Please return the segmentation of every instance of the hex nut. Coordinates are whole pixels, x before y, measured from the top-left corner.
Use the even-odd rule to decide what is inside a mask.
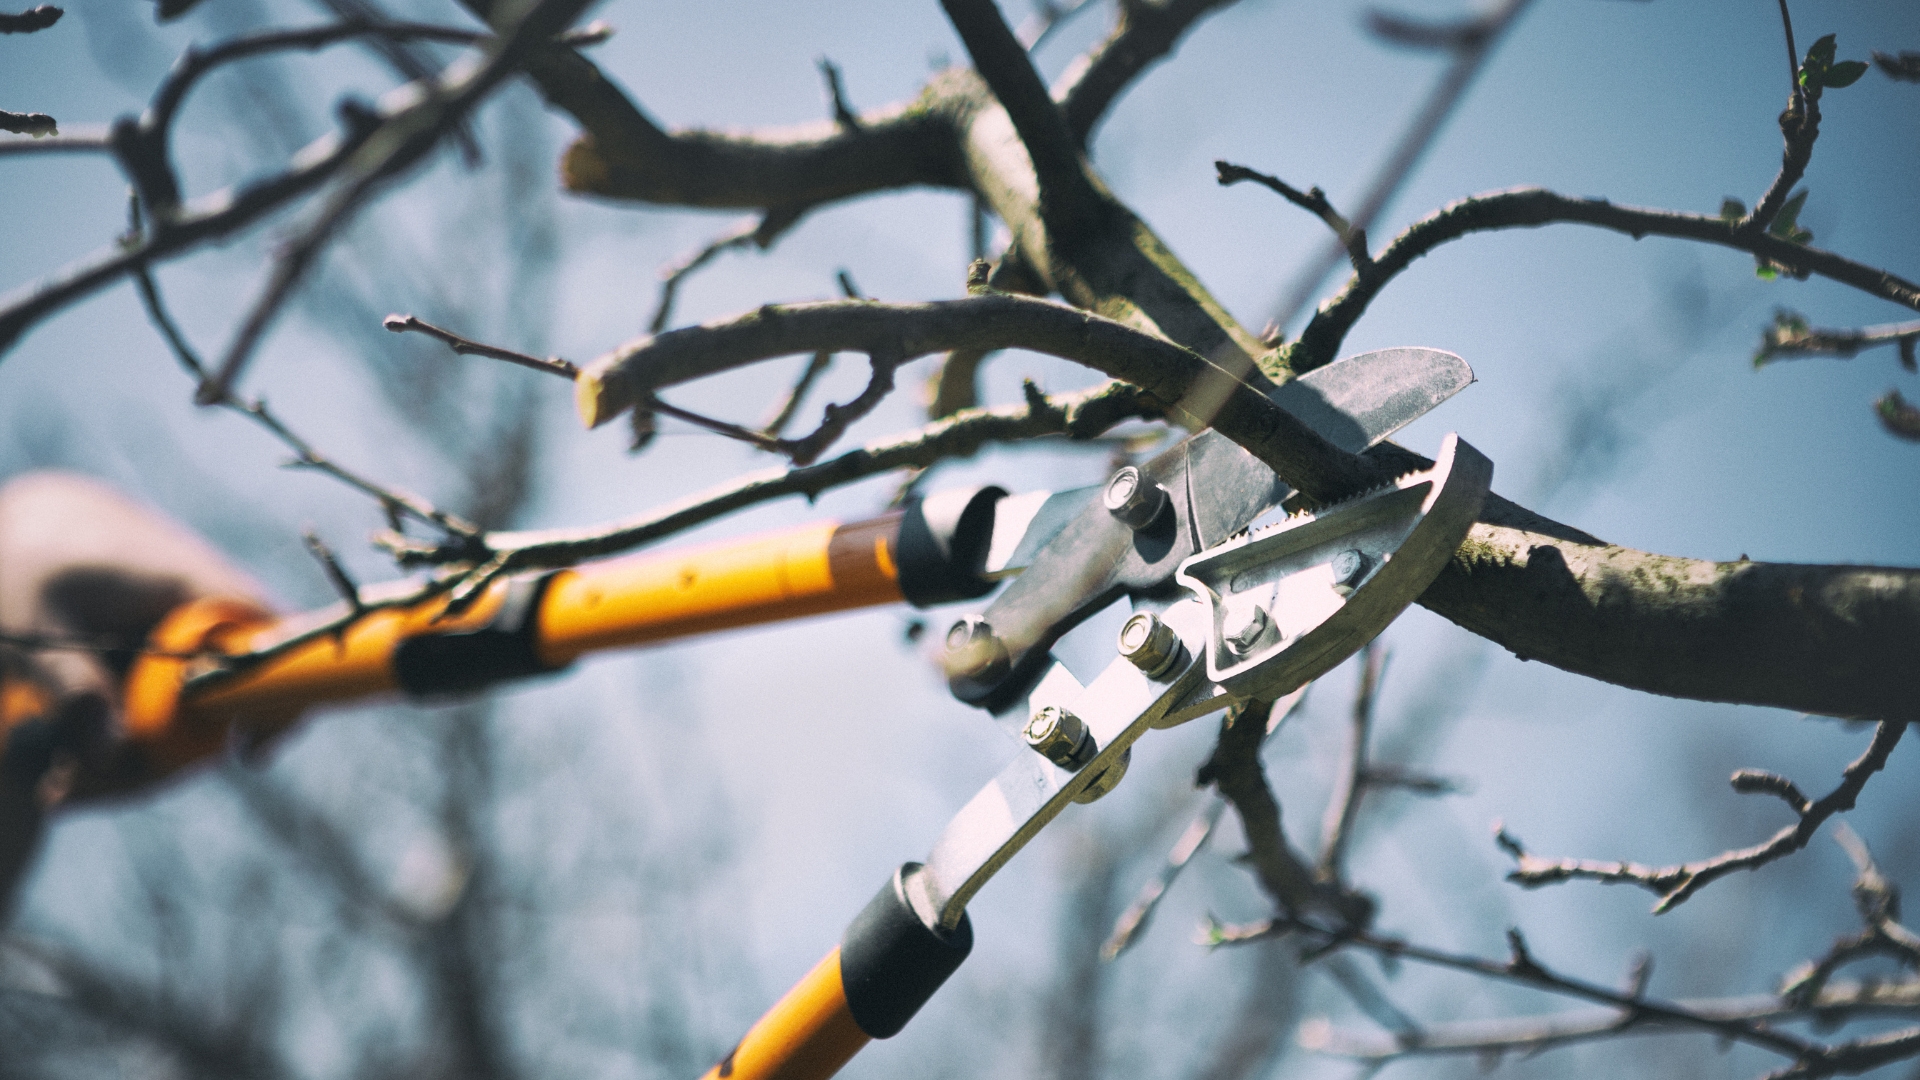
[[[1135,531],[1149,527],[1160,517],[1170,503],[1170,497],[1164,488],[1147,480],[1136,466],[1124,466],[1111,476],[1103,491],[1103,504],[1111,514]]]
[[[1238,657],[1244,658],[1253,654],[1277,636],[1277,631],[1267,611],[1257,603],[1243,607],[1230,609],[1223,618],[1221,633],[1223,643],[1228,651]]]
[[[1332,574],[1334,591],[1343,596],[1350,594],[1356,588],[1372,566],[1372,560],[1363,552],[1357,549],[1346,549],[1335,555],[1330,564]]]
[[[1098,751],[1093,739],[1082,718],[1067,710],[1054,706],[1046,706],[1034,713],[1022,731],[1023,738],[1031,748],[1063,769],[1078,769]]]
[[[1123,625],[1118,638],[1118,652],[1150,678],[1158,679],[1174,668],[1185,650],[1177,634],[1152,612],[1138,612]]]

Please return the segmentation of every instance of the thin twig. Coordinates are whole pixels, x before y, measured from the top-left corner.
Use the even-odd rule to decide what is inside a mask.
[[[1369,273],[1355,274],[1337,297],[1322,305],[1292,348],[1291,359],[1295,372],[1308,371],[1332,360],[1345,336],[1385,284],[1417,260],[1444,243],[1476,233],[1560,223],[1586,224],[1639,238],[1654,235],[1696,240],[1744,251],[1784,267],[1793,275],[1817,274],[1910,308],[1920,310],[1920,287],[1889,272],[1763,232],[1742,231],[1737,223],[1718,216],[1621,206],[1602,199],[1574,198],[1537,188],[1522,188],[1465,198],[1440,209],[1408,227],[1376,256]]]
[[[344,468],[323,455],[270,411],[264,399],[247,399],[229,396],[219,404],[260,425],[296,454],[290,465],[323,473],[377,500],[391,519],[402,514],[442,530],[457,541],[451,547],[458,549],[479,537],[481,530],[474,524],[438,508],[420,497],[372,481]],[[144,264],[132,272],[147,315],[162,335],[180,366],[199,383],[205,385],[207,369],[167,308],[156,282]],[[129,200],[129,210],[132,217],[132,235],[137,236],[143,231],[138,200]]]
[[[232,390],[272,321],[332,237],[386,181],[417,163],[491,91],[513,72],[537,45],[563,30],[592,0],[537,0],[511,30],[492,42],[479,66],[463,69],[456,79],[444,73],[425,87],[421,100],[382,121],[365,155],[357,154],[348,173],[314,218],[278,251],[264,289],[242,322],[212,378],[202,386],[195,399],[202,405],[217,403]]]
[[[1168,854],[1160,870],[1145,884],[1133,903],[1122,913],[1102,948],[1102,956],[1111,961],[1137,941],[1161,899],[1193,857],[1209,838],[1226,804],[1216,791],[1206,796],[1204,805],[1195,815]],[[1270,712],[1263,744],[1273,739],[1288,719],[1295,715],[1304,702],[1311,683],[1278,700]]]
[[[1452,56],[1451,64],[1404,132],[1357,205],[1350,220],[1354,229],[1364,232],[1372,227],[1413,172],[1500,42],[1529,4],[1531,0],[1505,0],[1500,7],[1454,26],[1447,40]],[[1300,272],[1275,306],[1270,319],[1283,330],[1309,305],[1322,282],[1349,251],[1344,236],[1327,245]]]
[[[1803,315],[1782,309],[1776,311],[1773,323],[1763,332],[1761,345],[1752,359],[1756,367],[1780,359],[1793,359],[1822,356],[1849,359],[1866,349],[1889,344],[1897,345],[1902,366],[1910,372],[1916,370],[1916,342],[1920,342],[1920,320],[1910,322],[1846,329],[1824,329],[1811,327]]]
[[[1345,768],[1337,778],[1323,819],[1320,855],[1315,867],[1316,880],[1325,883],[1339,883],[1346,849],[1351,839],[1360,804],[1366,792],[1369,769],[1367,754],[1375,703],[1385,664],[1385,654],[1374,640],[1362,649],[1360,680],[1352,708]]]
[[[1783,138],[1782,162],[1777,175],[1750,212],[1741,219],[1736,227],[1743,232],[1757,233],[1768,229],[1787,202],[1792,190],[1804,175],[1818,134],[1821,117],[1819,106],[1820,88],[1803,86],[1800,76],[1800,61],[1795,46],[1792,26],[1786,0],[1778,0],[1789,58],[1790,74],[1790,95],[1788,107],[1780,115],[1778,122]]]
[[[1325,928],[1297,918],[1281,917],[1267,922],[1235,927],[1213,924],[1205,928],[1203,939],[1208,945],[1229,945],[1299,934],[1328,947],[1358,947],[1392,959],[1402,959],[1524,985],[1552,993],[1596,1002],[1635,1013],[1641,1022],[1652,1021],[1709,1031],[1726,1038],[1771,1050],[1798,1060],[1819,1050],[1817,1045],[1757,1022],[1695,1013],[1686,1006],[1561,975],[1547,968],[1534,957],[1517,929],[1508,931],[1512,956],[1504,962],[1450,953],[1363,930]]]
[[[857,113],[848,105],[845,95],[841,72],[838,66],[824,55],[816,61],[828,93],[831,115],[837,127],[843,132],[858,133],[862,126]]]
[[[1795,807],[1798,820],[1761,844],[1722,853],[1704,860],[1661,868],[1632,863],[1574,859],[1548,859],[1528,854],[1520,842],[1502,829],[1496,831],[1496,843],[1515,859],[1516,866],[1507,879],[1530,888],[1575,879],[1638,885],[1661,897],[1652,910],[1656,915],[1671,910],[1708,884],[1735,871],[1756,869],[1803,848],[1823,823],[1835,814],[1852,809],[1867,780],[1882,768],[1908,726],[1905,720],[1881,721],[1866,752],[1846,767],[1840,785],[1821,799]],[[1785,794],[1780,784],[1756,782],[1750,772],[1735,773],[1735,789]]]
[[[728,250],[743,249],[750,244],[765,251],[804,215],[804,207],[785,207],[769,209],[711,240],[703,246],[662,268],[660,293],[647,331],[652,334],[662,333],[670,321],[680,288],[688,277],[709,264],[719,255]]]
[[[1344,245],[1355,272],[1364,272],[1372,263],[1368,250],[1365,229],[1356,227],[1336,211],[1317,185],[1304,194],[1276,177],[1221,160],[1216,160],[1217,181],[1220,186],[1229,186],[1245,180],[1255,181],[1280,194],[1290,202],[1316,215],[1331,229]]]
[[[1125,419],[1159,417],[1159,405],[1133,385],[1112,381],[1079,393],[1050,397],[1032,391],[1023,406],[969,411],[894,438],[879,440],[815,465],[750,474],[634,518],[591,528],[487,534],[486,549],[504,554],[512,570],[568,566],[588,558],[628,551],[747,506],[796,494],[812,499],[825,490],[902,468],[925,467],[943,459],[971,457],[982,445],[1062,435],[1075,440],[1094,438]],[[406,544],[395,539],[389,548],[406,565],[458,562],[460,554],[429,546]]]
[[[1396,1036],[1342,1031],[1322,1021],[1303,1023],[1299,1038],[1301,1047],[1320,1053],[1369,1062],[1382,1062],[1417,1056],[1471,1055],[1489,1058],[1511,1054],[1525,1058],[1554,1047],[1626,1034],[1689,1029],[1693,1024],[1678,1024],[1629,1009],[1609,1008],[1528,1017],[1423,1025],[1419,1039],[1407,1042]],[[1920,979],[1901,982],[1868,981],[1830,984],[1811,1000],[1799,1004],[1774,995],[1676,1000],[1670,1004],[1702,1018],[1764,1025],[1801,1018],[1827,1022],[1866,1016],[1920,1014]]]
[[[829,350],[814,353],[789,392],[761,426],[761,434],[776,439],[782,436],[785,429],[816,382],[830,368],[833,355]]]
[[[347,572],[331,549],[312,528],[303,531],[303,540],[307,549],[320,564],[331,585],[348,606],[351,613],[357,616],[364,613],[365,607],[359,586]]]
[[[39,139],[57,135],[58,127],[55,118],[50,115],[42,113],[22,113],[0,110],[0,130]]]
[[[194,660],[210,655],[205,652],[180,652],[156,649],[136,641],[115,641],[101,637],[65,634],[33,633],[0,631],[0,644],[29,651],[74,651],[110,655],[135,655],[184,660]]]
[[[437,339],[448,345],[456,354],[482,356],[506,361],[571,380],[578,374],[578,366],[558,357],[543,358],[514,350],[473,341],[411,315],[391,314],[382,321],[383,328],[395,333],[418,332]]]

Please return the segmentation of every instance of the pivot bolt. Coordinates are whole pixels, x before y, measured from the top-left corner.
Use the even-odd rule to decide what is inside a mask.
[[[1097,752],[1094,740],[1081,718],[1067,710],[1053,706],[1047,706],[1035,712],[1022,730],[1022,737],[1030,747],[1062,769],[1079,769]]]
[[[1135,466],[1125,466],[1114,473],[1107,483],[1103,493],[1103,504],[1111,514],[1135,531],[1145,529],[1158,519],[1170,502],[1169,494],[1158,485],[1148,481]]]
[[[1009,670],[1010,660],[1006,647],[995,635],[990,625],[979,615],[970,615],[957,620],[949,629],[945,638],[946,652],[944,663],[949,677],[985,682],[997,680]]]
[[[1333,557],[1330,566],[1334,581],[1333,590],[1343,596],[1349,595],[1359,584],[1372,565],[1372,560],[1364,553],[1357,549],[1345,549]]]
[[[1228,651],[1238,657],[1245,658],[1271,642],[1278,634],[1267,611],[1256,603],[1242,608],[1230,609],[1224,617],[1222,625],[1222,639]]]
[[[1123,625],[1118,638],[1118,652],[1150,678],[1159,679],[1175,666],[1185,650],[1177,634],[1152,612],[1138,612]]]

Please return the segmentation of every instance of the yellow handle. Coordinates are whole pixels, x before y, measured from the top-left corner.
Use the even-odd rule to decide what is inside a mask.
[[[757,1022],[730,1053],[705,1074],[704,1080],[826,1080],[846,1064],[871,1038],[858,1026],[849,1010],[842,982],[839,948],[835,948]]]
[[[549,668],[559,668],[588,652],[901,600],[894,554],[902,515],[897,512],[864,522],[819,524],[706,546],[610,560],[560,572],[544,591],[532,630],[535,655]],[[234,728],[256,736],[274,733],[311,706],[397,691],[394,652],[409,637],[474,630],[488,624],[506,597],[507,584],[499,581],[457,617],[444,617],[445,599],[369,613],[338,635],[319,638],[182,698],[183,685],[201,662],[144,654],[129,674],[125,698],[128,729],[163,774],[219,751]],[[167,616],[149,640],[158,652],[246,652],[314,623],[313,615],[280,620],[251,604],[217,598],[189,602]]]

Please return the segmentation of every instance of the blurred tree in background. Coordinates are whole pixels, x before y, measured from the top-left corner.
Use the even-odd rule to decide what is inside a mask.
[[[1112,798],[1069,815],[973,905],[982,948],[907,1032],[857,1058],[848,1074],[1255,1077],[1432,1072],[1920,1075],[1920,942],[1899,921],[1898,886],[1920,876],[1915,754],[1897,747],[1920,687],[1920,571],[1920,552],[1912,379],[1920,15],[1907,4],[1692,9],[1583,0],[1386,11],[1220,0],[1012,5],[605,5],[569,1],[165,0],[0,13],[1,168],[6,174],[0,352],[0,478],[52,466],[101,476],[193,524],[297,611],[334,599],[300,535],[308,529],[362,582],[427,565],[442,589],[583,554],[534,527],[589,529],[595,553],[879,510],[910,490],[992,481],[1017,490],[1084,485],[1192,425],[1190,374],[936,336],[926,356],[805,354],[749,369],[712,329],[674,384],[607,378],[594,417],[625,430],[582,437],[561,380],[388,328],[440,327],[499,352],[637,363],[667,329],[797,299],[902,305],[969,297],[968,329],[1048,295],[1278,380],[1380,345],[1427,344],[1465,355],[1483,383],[1399,437],[1418,449],[1457,429],[1498,462],[1502,499],[1419,609],[1299,701],[1182,728]],[[697,1076],[821,950],[892,865],[919,852],[1007,751],[926,662],[919,619],[879,611],[682,642],[478,700],[341,709],[138,798],[61,809],[0,938],[0,1073],[25,1076]],[[1220,415],[1216,424],[1321,501],[1411,460],[1397,447],[1354,462]]]

